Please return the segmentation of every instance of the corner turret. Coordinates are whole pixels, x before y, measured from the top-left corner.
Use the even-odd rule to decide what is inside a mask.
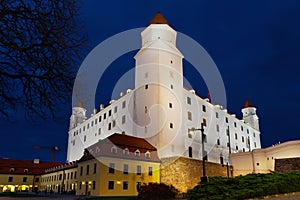
[[[256,109],[251,103],[248,99],[245,104],[243,110],[242,108],[243,119],[245,123],[249,125],[253,128],[259,131],[259,119],[256,113]]]
[[[78,102],[76,106],[72,108],[72,114],[70,118],[70,126],[69,128],[70,130],[76,127],[78,123],[79,124],[82,123],[86,118],[86,110],[83,106],[82,102]]]

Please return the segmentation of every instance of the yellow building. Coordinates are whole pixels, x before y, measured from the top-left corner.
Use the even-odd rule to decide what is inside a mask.
[[[40,187],[40,191],[48,192],[61,193],[68,193],[75,194],[77,187],[77,163],[75,162],[70,162],[72,163],[67,163],[56,166],[49,169],[45,170],[45,174],[41,175],[40,182],[41,180]]]
[[[40,184],[40,176],[45,173],[45,169],[61,164],[56,162],[40,162],[37,158],[33,161],[23,160],[17,160],[4,158],[0,158],[0,192],[7,192],[38,191]]]
[[[77,195],[108,196],[136,196],[138,193],[138,188],[142,183],[150,184],[155,182],[160,183],[160,161],[157,154],[156,148],[154,147],[144,139],[121,134],[114,134],[85,149],[84,155],[82,157],[78,162],[78,188],[76,192]]]
[[[235,153],[230,155],[231,163],[233,167],[234,176],[245,175],[251,173],[268,173],[271,171],[275,171],[275,165],[276,159],[295,158],[300,157],[300,140],[293,140],[295,141],[290,141],[268,147],[267,148],[255,149],[250,152],[245,152]]]

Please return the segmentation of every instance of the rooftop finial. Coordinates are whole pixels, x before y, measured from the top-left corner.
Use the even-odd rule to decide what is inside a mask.
[[[159,12],[156,13],[156,14],[150,22],[149,24],[168,24],[167,20],[165,19],[163,15]]]
[[[244,106],[244,108],[253,107],[254,107],[252,104],[249,100],[247,100]]]

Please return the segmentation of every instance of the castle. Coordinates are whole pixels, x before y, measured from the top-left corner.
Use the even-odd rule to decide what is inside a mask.
[[[178,157],[190,158],[200,160],[204,159],[209,162],[216,163],[229,163],[229,153],[253,151],[251,150],[261,148],[259,123],[255,108],[248,100],[242,110],[243,118],[239,119],[233,114],[228,113],[221,105],[215,105],[207,98],[203,99],[192,90],[185,89],[183,83],[183,56],[176,46],[176,39],[177,33],[159,12],[153,19],[145,30],[141,33],[142,47],[135,56],[135,90],[128,89],[126,93],[121,93],[119,99],[111,101],[109,105],[105,107],[101,105],[99,113],[95,110],[91,116],[87,117],[86,110],[82,103],[78,103],[72,110],[68,135],[68,144],[67,161],[71,162],[80,159],[84,150],[98,141],[104,139],[117,132],[145,139],[158,149],[159,158]],[[205,151],[201,151],[202,144],[201,131],[194,131],[203,125],[205,137]]]

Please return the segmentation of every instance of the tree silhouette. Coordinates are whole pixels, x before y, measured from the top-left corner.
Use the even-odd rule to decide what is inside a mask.
[[[82,53],[86,39],[81,29],[79,17],[79,10],[77,0],[6,0],[0,2],[0,108],[0,117],[10,118],[13,112],[20,109],[24,109],[26,118],[30,117],[32,119],[38,117],[46,118],[50,116],[55,117],[58,106],[67,101],[70,97],[73,81]]]

